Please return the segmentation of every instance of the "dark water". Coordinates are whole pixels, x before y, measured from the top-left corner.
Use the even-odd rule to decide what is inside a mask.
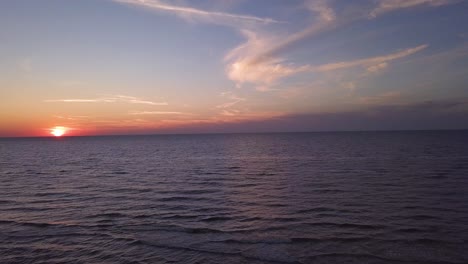
[[[468,263],[468,131],[446,132],[390,132],[200,135],[70,138],[54,139],[0,139],[0,263],[412,263]]]

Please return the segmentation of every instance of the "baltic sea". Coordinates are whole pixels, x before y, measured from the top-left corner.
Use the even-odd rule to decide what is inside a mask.
[[[323,263],[468,263],[468,131],[414,131],[410,132],[344,132],[252,134],[169,135],[0,139],[0,263]]]

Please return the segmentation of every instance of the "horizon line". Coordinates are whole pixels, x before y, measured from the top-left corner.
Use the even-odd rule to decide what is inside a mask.
[[[445,128],[441,128],[439,129],[398,129],[390,130],[386,129],[364,130],[327,130],[305,131],[275,131],[253,132],[201,132],[199,133],[195,132],[179,133],[181,132],[173,133],[162,133],[140,134],[107,134],[85,135],[72,135],[66,136],[66,135],[58,137],[54,136],[0,136],[0,140],[3,139],[49,139],[74,138],[97,137],[120,137],[143,136],[173,136],[182,135],[186,136],[193,135],[224,135],[247,134],[291,134],[298,133],[296,134],[305,133],[347,133],[384,132],[443,132],[468,131],[468,128],[455,129]]]

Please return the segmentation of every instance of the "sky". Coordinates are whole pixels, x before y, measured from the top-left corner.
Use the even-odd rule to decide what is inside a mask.
[[[468,129],[468,1],[456,0],[172,0],[0,0],[0,137],[21,136],[46,136],[63,133],[70,136],[120,134],[192,133],[266,132],[360,130]]]

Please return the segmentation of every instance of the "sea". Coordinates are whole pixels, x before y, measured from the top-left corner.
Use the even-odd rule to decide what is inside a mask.
[[[341,132],[123,136],[68,137],[56,138],[0,138],[0,263],[297,263],[468,263],[468,131],[396,131],[392,132]]]

